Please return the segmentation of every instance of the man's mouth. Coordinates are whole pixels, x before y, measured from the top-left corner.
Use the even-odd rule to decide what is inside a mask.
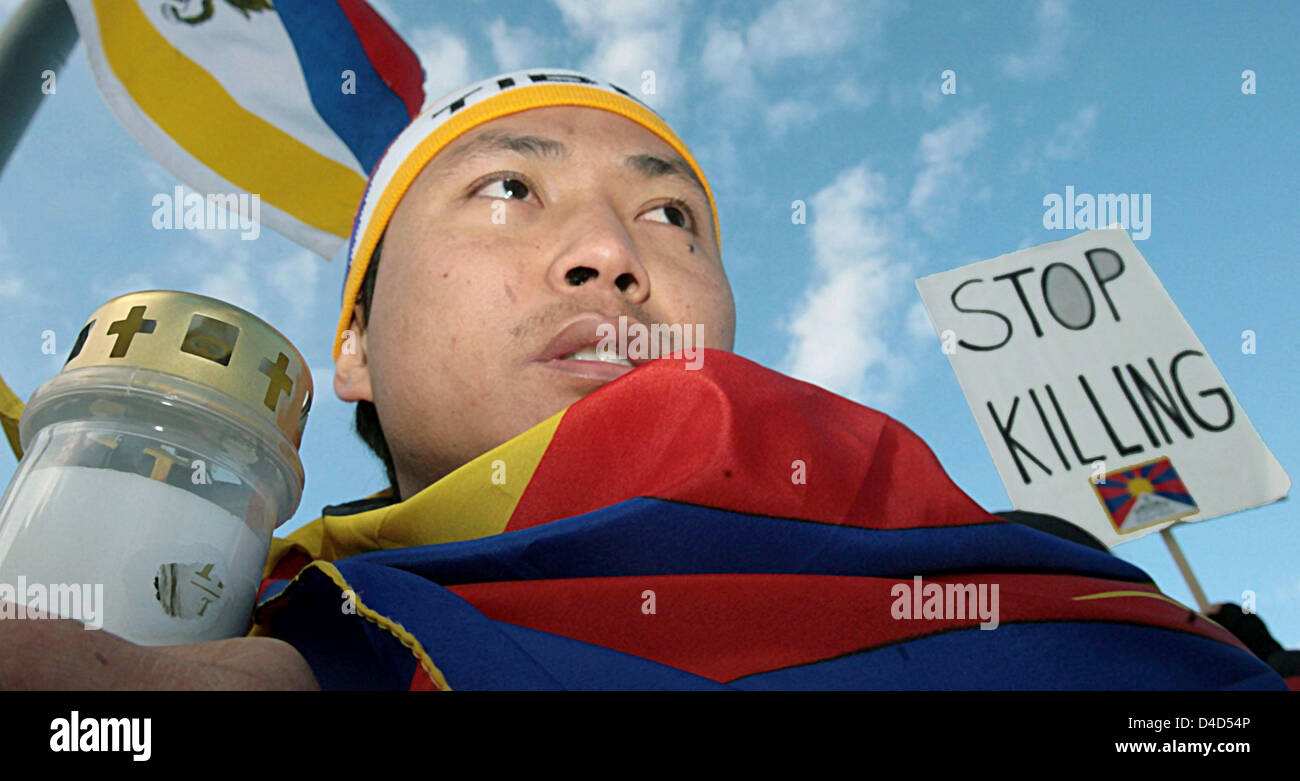
[[[614,364],[631,368],[635,367],[629,360],[619,357],[611,351],[601,351],[594,345],[581,348],[563,356],[559,360],[591,361]]]
[[[617,379],[646,361],[638,361],[619,356],[607,337],[617,332],[614,320],[592,313],[587,313],[569,321],[532,361],[550,369],[583,379],[603,383]]]

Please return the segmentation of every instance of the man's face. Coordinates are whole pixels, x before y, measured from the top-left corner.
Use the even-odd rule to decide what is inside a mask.
[[[533,426],[631,369],[627,367],[564,357],[601,339],[603,323],[679,324],[703,337],[694,345],[731,351],[734,341],[734,302],[718,253],[709,202],[670,145],[632,121],[606,111],[582,107],[548,107],[525,111],[482,124],[443,149],[421,172],[394,213],[386,232],[367,329],[353,321],[356,351],[343,351],[336,365],[335,392],[344,401],[374,401],[396,467],[401,498],[407,498],[451,470]]]

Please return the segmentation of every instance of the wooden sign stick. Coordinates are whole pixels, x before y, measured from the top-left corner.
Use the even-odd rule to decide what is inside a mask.
[[[1169,526],[1161,530],[1160,534],[1164,540],[1195,600],[1201,613],[1207,615],[1210,606],[1201,587],[1171,531],[1173,527]]]

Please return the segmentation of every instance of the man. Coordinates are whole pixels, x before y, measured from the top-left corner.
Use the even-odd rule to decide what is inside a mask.
[[[661,137],[615,113],[590,107],[552,106],[501,116],[459,137],[421,170],[384,227],[371,224],[370,234],[383,233],[383,273],[374,281],[374,305],[345,309],[336,365],[335,390],[341,400],[374,403],[393,464],[400,497],[405,499],[480,454],[553,415],[631,367],[558,355],[597,343],[601,324],[616,328],[621,316],[631,323],[701,325],[705,348],[733,349],[735,307],[722,263],[711,196],[688,162]],[[380,264],[360,269],[355,258],[349,283]],[[429,399],[438,399],[437,414],[430,415]]]
[[[326,510],[321,518],[273,544],[251,637],[170,649],[141,649],[107,636],[81,641],[52,621],[66,644],[53,660],[34,661],[50,637],[8,637],[20,663],[0,668],[4,685],[450,689],[455,688],[1281,688],[1281,682],[1222,629],[1162,596],[1141,571],[1099,552],[990,516],[952,485],[921,440],[886,416],[732,356],[734,307],[723,267],[715,205],[706,181],[687,149],[657,116],[615,86],[571,71],[516,72],[478,83],[433,105],[396,138],[373,174],[354,229],[335,351],[337,396],[357,403],[360,431],[386,463],[391,489]],[[641,326],[680,336],[665,353],[634,337]],[[75,664],[104,658],[87,678]]]

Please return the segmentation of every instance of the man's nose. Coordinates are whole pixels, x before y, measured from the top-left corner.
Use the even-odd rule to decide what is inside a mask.
[[[643,303],[650,295],[650,280],[648,272],[640,260],[633,240],[612,207],[605,205],[592,205],[573,212],[569,244],[557,257],[548,272],[550,284],[559,292],[572,292],[574,288],[586,286],[608,287],[633,304]]]

